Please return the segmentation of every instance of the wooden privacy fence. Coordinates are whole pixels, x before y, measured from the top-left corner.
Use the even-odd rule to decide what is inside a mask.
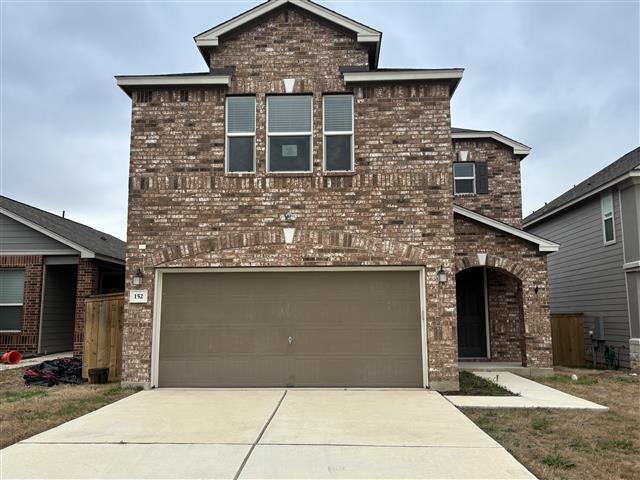
[[[92,368],[109,368],[109,381],[119,381],[121,375],[122,353],[122,331],[124,312],[124,293],[100,295],[90,297],[86,300],[84,341],[82,371],[83,378],[88,378],[88,370]]]
[[[580,313],[573,314],[551,314],[552,341],[553,345],[553,361],[554,365],[579,367],[585,365],[584,344],[584,316]]]

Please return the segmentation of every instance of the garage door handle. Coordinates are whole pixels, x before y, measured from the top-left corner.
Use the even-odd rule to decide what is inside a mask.
[[[292,345],[294,340],[294,337],[290,336],[289,335],[288,340],[289,345]]]

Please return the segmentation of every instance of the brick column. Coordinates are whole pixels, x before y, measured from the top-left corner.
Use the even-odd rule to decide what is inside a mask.
[[[551,368],[553,364],[551,330],[547,275],[545,258],[545,267],[537,272],[531,271],[522,281],[522,289],[524,317],[525,366],[535,368]]]
[[[78,266],[75,315],[74,338],[74,356],[82,356],[85,319],[85,301],[87,297],[98,293],[98,286],[99,280],[98,267],[95,261],[91,259],[84,259],[80,258]]]
[[[20,332],[0,334],[0,349],[3,353],[9,350],[16,350],[25,355],[32,355],[37,353],[41,307],[43,264],[42,256],[0,256],[0,269],[24,269],[23,315]]]

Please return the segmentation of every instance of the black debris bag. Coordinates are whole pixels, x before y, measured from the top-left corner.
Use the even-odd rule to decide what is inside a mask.
[[[70,357],[45,361],[26,370],[23,377],[27,386],[31,385],[44,386],[49,387],[60,383],[71,384],[81,384],[84,382],[82,378],[82,360]]]

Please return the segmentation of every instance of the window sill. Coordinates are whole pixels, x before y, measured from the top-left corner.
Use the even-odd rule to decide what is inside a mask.
[[[267,172],[266,174],[267,176],[280,177],[311,177],[315,174],[312,172]]]
[[[0,334],[5,334],[12,333],[10,334],[17,333],[21,333],[21,330],[0,330]]]
[[[477,195],[476,193],[454,193],[454,196],[457,197],[473,197]]]
[[[257,172],[225,172],[224,176],[229,177],[242,177],[255,176]]]
[[[355,176],[357,172],[353,171],[324,171],[322,176],[332,177],[351,176]]]
[[[605,242],[604,245],[605,247],[615,245],[617,243],[616,240],[611,240],[613,241]]]

